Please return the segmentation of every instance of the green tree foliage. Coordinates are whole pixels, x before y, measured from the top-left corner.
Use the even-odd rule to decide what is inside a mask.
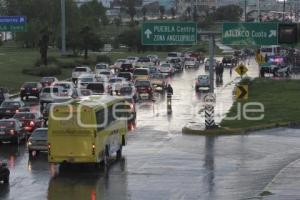
[[[103,45],[102,41],[101,41],[99,36],[93,31],[91,27],[87,26],[86,26],[82,28],[80,32],[80,36],[82,39],[82,41],[81,46],[83,51],[84,49],[84,58],[87,59],[88,57],[88,50],[92,50],[97,51],[102,47],[103,47]]]
[[[122,7],[130,17],[132,23],[134,22],[134,18],[137,13],[135,5],[136,5],[136,0],[122,0]]]
[[[160,18],[163,19],[165,14],[165,7],[164,6],[160,6],[159,9],[160,14]]]
[[[137,28],[132,28],[132,29],[124,31],[123,33],[119,35],[118,39],[120,44],[124,44],[124,45],[128,46],[130,51],[135,50],[141,51],[142,49],[141,41],[140,30]]]
[[[217,9],[215,13],[215,18],[216,20],[229,21],[239,21],[241,16],[242,16],[243,10],[243,9],[236,5],[228,5],[226,6],[222,6]]]
[[[173,6],[170,10],[172,17],[172,19],[175,19],[176,14],[176,10]]]
[[[146,21],[147,8],[144,6],[143,5],[141,12],[142,10],[143,17],[143,21]]]
[[[61,0],[0,0],[0,11],[2,15],[23,15],[27,17],[27,32],[22,32],[14,34],[15,38],[22,46],[30,48],[39,47],[42,60],[47,53],[45,53],[45,44],[43,38],[45,39],[44,29],[49,31],[47,41],[48,45],[60,48],[61,42]],[[67,49],[72,50],[74,54],[78,54],[79,51],[84,50],[87,58],[88,50],[99,50],[103,44],[100,38],[101,26],[108,24],[108,20],[105,14],[106,10],[100,2],[96,0],[88,1],[78,8],[76,0],[65,0],[66,6],[66,39]],[[90,27],[87,31],[86,27]]]

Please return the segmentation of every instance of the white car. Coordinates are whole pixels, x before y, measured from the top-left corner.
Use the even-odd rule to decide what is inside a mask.
[[[54,82],[53,85],[55,87],[59,87],[63,88],[63,94],[69,97],[75,98],[77,96],[76,87],[74,83],[73,82],[63,81],[57,81],[59,82]]]
[[[96,75],[100,74],[100,72],[110,70],[109,67],[109,65],[105,63],[98,63],[97,65],[96,63],[95,70],[96,71],[94,71]]]
[[[113,77],[113,74],[111,70],[104,70],[106,71],[101,71],[97,76],[96,74],[96,78],[106,76],[107,81],[104,82],[106,82],[111,78]]]
[[[169,52],[166,59],[167,62],[172,59],[177,58],[181,59],[182,61],[182,56],[181,58],[182,54],[178,52]]]
[[[140,57],[135,64],[135,67],[139,68],[147,66],[153,66],[154,64],[155,63],[151,62],[150,58],[149,58],[145,56],[141,57]]]
[[[195,68],[199,67],[198,60],[197,62],[196,58],[189,57],[191,58],[186,58],[185,62],[184,63],[185,68]]]
[[[115,93],[118,94],[120,90],[121,89],[123,84],[127,83],[126,79],[121,77],[114,77],[116,78],[111,78],[108,83],[110,85],[108,86],[110,91],[113,93],[113,92],[117,92]]]
[[[162,63],[161,65],[160,63],[159,69],[158,67],[159,72],[165,74],[170,75],[174,74],[175,70],[172,64],[170,63]]]
[[[146,57],[150,58],[151,62],[152,62],[156,65],[158,65],[160,61],[159,57],[156,55],[149,55]]]
[[[64,91],[63,87],[57,86],[46,86],[41,90],[40,97],[40,104],[43,105],[46,103],[46,104],[51,103],[57,102],[57,100],[65,99],[68,96],[64,93],[63,89]]]
[[[87,66],[81,66],[79,67],[75,67],[72,72],[72,80],[73,82],[77,82],[78,77],[82,75],[83,74],[91,74],[92,72],[91,68]]]
[[[82,88],[85,89],[89,82],[90,83],[96,82],[96,78],[94,74],[85,74],[81,75],[79,78],[78,76],[77,86],[78,88]]]

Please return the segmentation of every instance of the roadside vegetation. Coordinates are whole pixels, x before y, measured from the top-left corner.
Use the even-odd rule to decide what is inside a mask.
[[[232,129],[239,129],[243,130],[245,129],[258,127],[263,128],[267,128],[271,126],[275,126],[286,125],[292,123],[300,123],[300,111],[299,102],[300,94],[299,90],[300,86],[300,80],[284,80],[262,79],[258,78],[251,82],[249,86],[249,98],[246,100],[239,100],[235,102],[227,115],[229,117],[238,116],[238,104],[241,104],[241,108],[247,103],[252,102],[256,102],[261,103],[264,107],[264,118],[261,120],[246,120],[242,114],[241,116],[241,120],[226,120],[226,118],[222,121],[221,126]],[[250,116],[255,117],[260,115],[263,113],[251,113]],[[252,106],[248,109],[256,109],[257,107]]]

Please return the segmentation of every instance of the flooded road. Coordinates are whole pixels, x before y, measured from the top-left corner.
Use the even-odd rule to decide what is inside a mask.
[[[0,199],[11,200],[37,200],[44,199],[55,200],[59,199],[68,200],[84,200],[89,199],[96,200],[123,200],[184,199],[221,199],[245,199],[257,197],[280,170],[290,163],[300,158],[300,130],[294,129],[276,129],[264,131],[254,134],[242,136],[210,137],[183,135],[180,130],[186,123],[195,122],[204,123],[203,115],[198,113],[202,105],[201,100],[201,94],[195,94],[194,83],[197,74],[205,73],[202,65],[199,70],[188,70],[171,78],[170,81],[174,89],[173,112],[171,116],[167,115],[165,97],[157,93],[155,102],[142,103],[138,105],[137,122],[137,128],[128,134],[128,144],[124,149],[122,161],[116,161],[112,158],[108,169],[96,170],[93,166],[81,165],[64,168],[49,164],[47,160],[47,154],[41,154],[33,160],[29,160],[25,145],[17,146],[6,144],[0,144],[0,159],[7,159],[11,173],[9,186],[0,184]],[[224,70],[224,82],[216,88],[218,106],[222,104],[216,112],[218,122],[230,107],[233,101],[231,96],[234,84],[230,84],[237,76],[230,77],[229,70]],[[249,68],[249,75],[254,77],[258,75],[257,66]]]

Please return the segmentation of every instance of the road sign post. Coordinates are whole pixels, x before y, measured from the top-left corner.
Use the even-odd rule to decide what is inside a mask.
[[[203,98],[205,114],[205,125],[207,129],[215,128],[216,126],[214,118],[214,107],[216,103],[216,95],[213,93],[207,93]]]
[[[241,77],[242,79],[243,75],[245,75],[247,73],[248,69],[244,64],[240,64],[239,66],[235,68],[235,70]]]
[[[26,16],[0,16],[0,32],[25,32],[26,30],[27,19]]]
[[[248,99],[248,85],[238,85],[236,88],[236,98],[239,99]]]
[[[197,24],[193,22],[144,22],[141,31],[142,44],[145,45],[196,45],[197,43]]]
[[[223,26],[223,43],[227,45],[277,45],[278,43],[278,23],[224,23]]]

